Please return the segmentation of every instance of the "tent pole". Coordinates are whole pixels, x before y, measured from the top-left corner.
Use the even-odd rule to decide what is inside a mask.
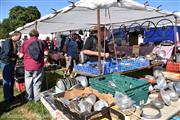
[[[97,25],[98,29],[98,63],[99,73],[102,74],[102,70],[101,61],[101,41],[100,28],[100,9],[97,9],[97,21],[98,25],[97,23],[98,27]]]
[[[37,30],[37,26],[38,22],[37,20],[35,23],[35,30]]]
[[[174,43],[175,41],[174,45],[175,47],[174,51],[174,55],[176,55],[177,49],[177,41],[180,41],[178,39],[179,35],[178,37],[177,24],[177,17],[175,15],[175,21],[174,34],[174,38],[175,36],[174,40],[175,38]]]

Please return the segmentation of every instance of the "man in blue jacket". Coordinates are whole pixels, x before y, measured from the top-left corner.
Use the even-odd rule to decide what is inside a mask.
[[[0,54],[1,64],[2,73],[3,81],[3,90],[4,98],[6,102],[11,103],[13,100],[13,96],[14,94],[13,89],[15,80],[14,79],[14,69],[16,62],[18,50],[16,42],[20,40],[21,36],[21,32],[17,31],[15,31],[10,38],[6,40],[3,42]]]

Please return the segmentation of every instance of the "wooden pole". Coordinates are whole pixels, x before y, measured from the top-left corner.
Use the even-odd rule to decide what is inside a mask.
[[[35,30],[37,30],[37,26],[38,22],[37,20],[35,23]]]
[[[178,39],[179,35],[178,37],[177,24],[177,17],[175,17],[175,21],[174,32],[174,38],[175,36],[174,41],[175,42],[174,45],[175,49],[174,50],[174,55],[176,55],[177,49],[177,41],[180,41]]]
[[[101,61],[101,37],[100,33],[101,35],[100,31],[101,33],[100,26],[100,9],[97,9],[97,19],[98,27],[97,25],[98,29],[98,63],[99,73],[102,74],[102,70]]]

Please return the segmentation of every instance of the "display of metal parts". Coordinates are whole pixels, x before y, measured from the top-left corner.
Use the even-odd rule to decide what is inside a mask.
[[[155,89],[166,89],[168,87],[167,84],[167,83],[164,77],[162,76],[160,77],[159,77],[156,79],[157,83],[157,85],[155,85]]]
[[[160,50],[156,52],[157,56],[159,56],[159,57],[164,59],[166,56],[166,51],[164,50]]]
[[[153,72],[153,76],[156,78],[164,75],[163,74],[160,70],[156,70],[154,71]]]
[[[82,86],[84,87],[88,86],[88,82],[87,77],[83,76],[77,76],[75,79],[79,81]]]
[[[171,104],[171,100],[170,97],[167,92],[163,89],[161,89],[160,92],[161,97],[165,104],[169,106]]]
[[[157,98],[153,100],[152,103],[153,105],[159,109],[162,109],[164,106],[163,100],[162,102],[161,100]]]
[[[102,100],[98,100],[94,105],[94,111],[99,111],[103,109],[104,107],[108,107],[108,103],[106,101]]]
[[[79,108],[81,113],[86,112],[92,113],[91,112],[92,108],[92,104],[88,103],[90,102],[84,101],[80,101],[78,105]]]
[[[91,94],[84,100],[90,103],[92,105],[94,105],[96,101],[96,96],[93,94]]]
[[[78,81],[76,79],[66,78],[67,79],[62,79],[58,80],[58,82],[56,84],[57,87],[63,91],[67,90],[74,86],[78,84]]]
[[[174,86],[175,91],[180,95],[180,82],[174,82],[173,86]]]

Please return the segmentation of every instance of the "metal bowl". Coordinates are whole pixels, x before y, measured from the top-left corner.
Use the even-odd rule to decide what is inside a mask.
[[[67,90],[66,89],[66,88],[63,82],[64,79],[62,79],[58,80],[58,82],[56,84],[57,87],[63,91]]]
[[[179,98],[178,94],[174,91],[170,90],[167,91],[167,92],[170,97],[171,101],[177,101]]]
[[[74,79],[78,80],[83,87],[87,87],[88,86],[88,82],[87,77],[83,76],[78,76]]]
[[[157,98],[153,100],[152,103],[153,105],[159,109],[162,109],[164,106],[163,100],[162,102],[161,100]]]

